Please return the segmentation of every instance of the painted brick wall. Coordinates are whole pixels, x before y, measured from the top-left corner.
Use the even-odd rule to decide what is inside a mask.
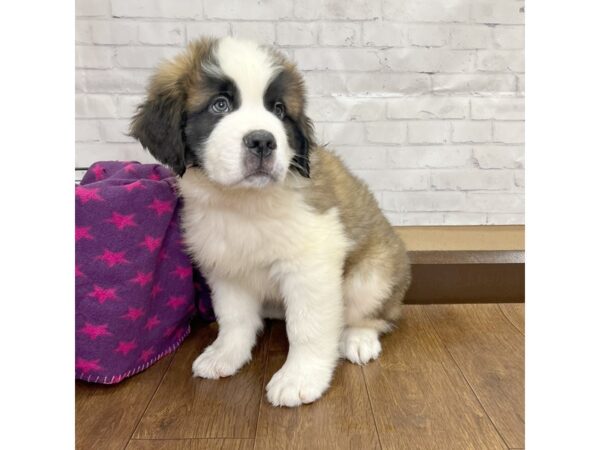
[[[369,183],[385,213],[395,225],[524,223],[524,3],[515,0],[110,0],[76,0],[76,166],[80,168],[102,159],[134,159],[149,162],[153,159],[125,134],[134,108],[141,101],[147,80],[157,62],[178,53],[188,42],[202,35],[236,35],[279,46],[296,61],[308,81],[310,116],[314,119],[319,140],[341,155],[351,169]]]

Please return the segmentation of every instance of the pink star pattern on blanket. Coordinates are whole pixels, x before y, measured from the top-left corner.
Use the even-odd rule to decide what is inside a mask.
[[[101,164],[97,164],[93,167],[92,171],[94,174],[96,178],[96,180],[100,180],[104,178],[105,176],[106,171],[102,165]]]
[[[137,344],[133,341],[119,341],[119,343],[115,351],[116,352],[123,354],[124,356],[128,355],[128,353],[136,348],[137,348]]]
[[[144,329],[151,330],[161,323],[159,322],[162,322],[158,319],[158,315],[154,315],[148,319],[144,327]]]
[[[145,235],[144,239],[140,244],[141,246],[145,246],[150,252],[152,252],[160,246],[162,241],[161,238],[155,238],[149,235]]]
[[[80,369],[84,374],[86,374],[91,371],[98,371],[103,368],[99,365],[99,359],[91,360],[87,360],[78,356],[76,360],[76,366],[75,364],[76,369]]]
[[[152,171],[148,176],[149,179],[155,181],[160,179],[160,174],[154,171]]]
[[[171,212],[173,207],[172,203],[169,201],[162,201],[158,199],[155,198],[152,203],[147,207],[151,209],[152,209],[160,216]]]
[[[192,276],[192,268],[190,267],[185,267],[177,266],[175,270],[171,272],[171,273],[175,274],[178,278],[182,280]]]
[[[93,237],[90,233],[91,226],[90,228],[90,226],[84,227],[86,226],[82,226],[80,227],[76,226],[75,229],[75,238],[77,242],[81,239],[93,239]]]
[[[187,303],[187,302],[184,296],[171,296],[168,301],[167,304],[170,308],[176,309],[183,305]]]
[[[111,218],[106,221],[113,224],[117,227],[117,229],[121,230],[127,227],[134,227],[138,225],[134,220],[134,214],[124,215],[117,212],[113,212]]]
[[[139,165],[140,164],[132,163],[128,163],[124,165],[123,169],[126,173],[130,174],[135,173],[136,169]]]
[[[117,300],[116,293],[116,288],[103,288],[94,284],[94,290],[88,295],[95,298],[102,304],[107,300]]]
[[[153,278],[153,272],[144,273],[139,271],[138,271],[135,277],[130,280],[131,281],[143,287],[147,284],[151,282]]]
[[[126,191],[129,192],[130,192],[136,189],[144,189],[144,185],[142,184],[141,180],[137,180],[133,182],[125,185],[123,186]]]
[[[108,324],[96,325],[86,322],[84,327],[77,331],[85,334],[94,340],[101,336],[110,336],[113,334],[108,331]]]
[[[135,321],[144,314],[144,309],[140,308],[129,307],[127,313],[121,316],[123,318],[133,321]]]
[[[163,337],[168,337],[172,335],[176,329],[176,326],[170,326],[166,328],[163,334]]]
[[[150,347],[150,348],[143,351],[142,352],[140,358],[141,361],[146,362],[155,354],[154,348],[152,347]]]
[[[105,262],[108,267],[113,267],[117,265],[129,263],[129,262],[125,257],[125,252],[113,252],[105,249],[102,255],[96,257],[96,258]]]
[[[100,196],[99,192],[99,188],[86,188],[79,185],[76,189],[76,198],[80,199],[83,204],[85,204],[92,200],[97,201],[103,201],[104,199]]]
[[[203,284],[201,276],[192,270],[192,263],[184,247],[179,220],[181,203],[177,195],[176,180],[168,169],[160,165],[129,162],[106,161],[92,165],[75,190],[75,257],[76,317],[75,336],[76,348],[75,369],[76,377],[90,382],[109,384],[117,383],[145,369],[178,347],[189,332],[191,319],[197,312],[196,304],[207,301],[195,298],[195,283]],[[208,300],[208,290],[203,288],[204,298]]]

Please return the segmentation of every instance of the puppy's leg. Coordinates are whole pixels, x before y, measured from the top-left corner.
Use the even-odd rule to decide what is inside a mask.
[[[260,301],[258,296],[234,281],[218,279],[211,282],[213,306],[219,327],[218,338],[193,362],[192,371],[194,376],[213,379],[233,375],[240,368],[251,359],[251,351],[256,341],[256,335],[263,325],[260,315]]]
[[[341,268],[321,267],[305,268],[284,276],[281,283],[286,307],[286,326],[289,343],[289,352],[286,362],[278,372],[274,374],[267,386],[267,398],[273,405],[290,407],[312,402],[321,396],[329,386],[338,357],[338,344],[343,322],[343,313],[341,279]]]
[[[377,358],[381,351],[381,345],[379,339],[379,334],[391,330],[393,323],[400,315],[400,308],[404,294],[410,281],[409,267],[403,252],[390,263],[385,264],[390,258],[369,258],[364,260],[345,276],[344,284],[345,318],[346,327],[340,341],[340,351],[343,356],[352,362],[361,365]]]

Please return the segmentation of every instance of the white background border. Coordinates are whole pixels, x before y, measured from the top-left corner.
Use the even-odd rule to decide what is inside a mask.
[[[598,431],[600,395],[599,254],[599,175],[598,170],[600,115],[598,55],[600,5],[590,2],[553,3],[529,0],[526,13],[527,79],[527,350],[527,449],[574,449],[597,448],[600,440]],[[10,2],[11,10],[4,9],[1,29],[3,103],[0,109],[2,116],[2,199],[1,262],[2,284],[0,322],[2,360],[0,397],[5,416],[1,442],[3,448],[72,448],[74,444],[73,346],[74,338],[73,228],[74,84],[74,8],[69,2]]]
[[[599,103],[599,28],[600,6],[594,2],[563,2],[529,1],[526,6],[526,168],[526,302],[526,449],[600,449],[599,423],[600,381],[600,297],[599,292],[600,270],[599,175],[598,168],[600,149],[598,138],[600,127]]]
[[[1,113],[2,174],[0,178],[1,229],[0,234],[1,288],[0,335],[1,339],[0,402],[3,414],[0,448],[67,449],[74,447],[74,190],[72,174],[74,156],[74,2],[10,2],[4,4],[0,29],[2,94]]]

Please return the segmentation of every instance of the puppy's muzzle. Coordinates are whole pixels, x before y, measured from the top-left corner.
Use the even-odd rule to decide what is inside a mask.
[[[247,151],[244,162],[247,177],[257,175],[271,175],[274,163],[274,151],[277,147],[275,137],[269,131],[263,130],[255,130],[246,134],[243,138],[243,143]]]

